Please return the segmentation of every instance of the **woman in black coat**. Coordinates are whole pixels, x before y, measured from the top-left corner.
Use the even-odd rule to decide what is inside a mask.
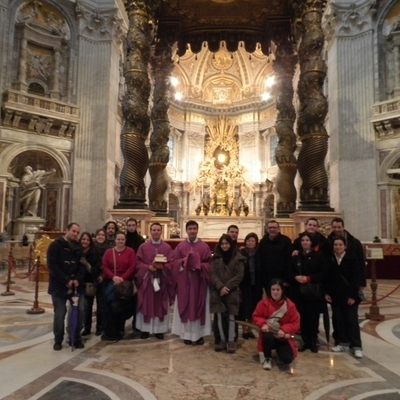
[[[359,299],[358,294],[359,290],[360,272],[356,258],[346,252],[346,242],[344,237],[338,236],[333,239],[333,254],[328,260],[328,269],[326,278],[324,284],[325,298],[327,302],[331,303],[333,324],[335,328],[335,338],[338,344],[331,350],[335,352],[346,352],[351,348],[357,358],[362,358],[362,347],[360,331],[358,320],[358,313]]]
[[[83,336],[91,334],[92,316],[94,300],[96,298],[97,303],[96,324],[96,333],[97,335],[101,334],[102,319],[102,315],[100,303],[101,293],[100,286],[98,283],[101,273],[101,259],[96,251],[92,237],[89,232],[83,232],[80,237],[79,242],[82,248],[83,257],[80,259],[81,264],[85,266],[86,272],[84,280],[85,292],[85,302],[84,325],[84,329],[82,333]],[[95,288],[95,293],[89,293],[87,289],[89,285]]]
[[[260,273],[260,269],[256,255],[259,240],[256,233],[249,233],[245,238],[245,248],[240,251],[241,253],[246,259],[244,267],[244,276],[240,285],[240,289],[242,294],[242,302],[240,306],[238,320],[252,322],[252,315],[258,303],[262,298],[262,286]],[[243,327],[243,332],[242,337],[245,339],[254,339],[255,337],[250,328]]]
[[[301,248],[297,255],[293,256],[292,261],[291,270],[289,276],[291,283],[291,298],[295,303],[300,315],[300,324],[302,337],[304,344],[298,351],[304,351],[309,348],[313,353],[318,353],[317,338],[319,322],[319,316],[324,304],[322,284],[326,271],[326,262],[323,253],[313,250],[312,245],[312,238],[308,233],[304,232],[299,236]]]

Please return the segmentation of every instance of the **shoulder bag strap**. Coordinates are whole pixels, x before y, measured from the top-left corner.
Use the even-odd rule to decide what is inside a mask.
[[[116,259],[115,252],[115,248],[113,248],[113,256],[114,272],[114,276],[116,276]]]

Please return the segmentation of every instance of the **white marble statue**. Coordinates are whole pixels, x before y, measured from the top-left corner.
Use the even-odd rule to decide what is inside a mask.
[[[49,171],[41,170],[33,171],[33,168],[30,166],[26,166],[24,170],[25,174],[22,176],[20,185],[21,189],[20,196],[20,203],[23,209],[23,216],[37,217],[37,209],[41,194],[41,190],[45,189],[45,185],[54,174],[57,170],[53,169]]]

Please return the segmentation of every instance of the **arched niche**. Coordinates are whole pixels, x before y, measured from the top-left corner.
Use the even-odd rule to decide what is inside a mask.
[[[14,229],[12,221],[22,216],[20,196],[21,191],[20,186],[21,179],[25,172],[24,169],[29,165],[34,171],[39,170],[49,171],[53,169],[56,171],[54,175],[44,187],[41,192],[37,213],[38,217],[46,220],[45,226],[54,229],[63,230],[69,218],[70,192],[71,192],[70,183],[66,181],[62,168],[57,159],[47,152],[39,150],[26,150],[14,156],[9,163],[7,168],[6,193],[4,197],[4,207],[5,211],[3,223],[3,227],[12,235]]]
[[[174,219],[175,223],[179,221],[180,214],[179,216],[179,201],[178,197],[175,194],[171,193],[170,193],[168,197],[168,201],[169,217]]]

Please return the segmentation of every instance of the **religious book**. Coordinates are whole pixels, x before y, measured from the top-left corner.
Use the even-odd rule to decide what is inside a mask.
[[[155,263],[167,263],[168,261],[165,255],[161,254],[156,254],[154,260]]]

